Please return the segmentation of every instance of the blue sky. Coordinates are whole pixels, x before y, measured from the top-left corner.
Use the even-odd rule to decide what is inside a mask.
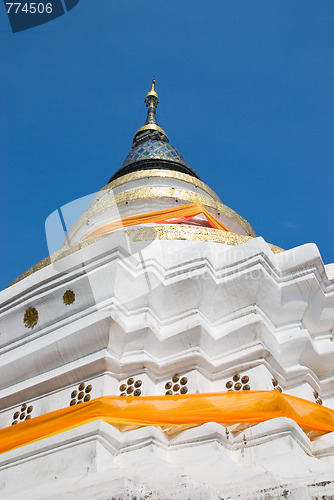
[[[172,143],[207,184],[215,190],[224,203],[249,220],[258,235],[284,248],[291,248],[309,242],[317,243],[325,263],[334,262],[333,210],[334,118],[334,0],[227,0],[201,1],[191,0],[147,1],[80,0],[79,4],[67,14],[45,25],[15,34],[11,33],[4,6],[0,3],[1,105],[0,113],[2,178],[1,187],[1,210],[4,215],[4,234],[1,247],[1,289],[48,254],[45,233],[45,219],[58,207],[100,189],[120,166],[130,148],[134,133],[145,121],[146,109],[143,101],[154,74],[159,95],[158,122],[167,132]]]

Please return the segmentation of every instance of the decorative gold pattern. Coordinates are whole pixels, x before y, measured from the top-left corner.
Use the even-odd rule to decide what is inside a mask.
[[[135,380],[133,377],[129,377],[131,378],[127,379],[126,383],[122,383],[119,388],[120,392],[120,396],[132,395],[138,398],[141,394],[141,390],[138,388],[142,386],[142,381],[138,379],[139,380]],[[136,388],[135,390],[133,389]]]
[[[31,414],[33,410],[33,406],[32,405],[27,408],[27,404],[25,403],[21,405],[21,407],[20,411],[16,411],[13,416],[13,420],[11,425],[14,425],[18,423],[18,419],[22,421],[23,420],[27,420],[31,419]]]
[[[74,303],[75,299],[75,294],[72,290],[68,290],[64,293],[63,297],[63,301],[65,305],[70,305]]]
[[[246,375],[241,377],[241,382],[238,380],[240,380],[240,376],[239,374],[235,374],[232,378],[232,380],[227,381],[225,385],[225,386],[228,390],[228,392],[238,391],[242,389],[243,390],[250,390],[250,386],[246,383],[249,382],[249,377]]]
[[[180,375],[176,374],[171,378],[171,380],[165,383],[165,388],[166,390],[165,395],[170,395],[185,394],[188,392],[188,388],[185,385],[188,381],[187,377],[182,377],[181,380],[180,379]],[[183,386],[184,387],[180,387],[180,384]],[[179,382],[180,380],[180,383],[176,383]]]
[[[196,178],[190,175],[180,172],[171,170],[157,169],[152,169],[148,170],[139,170],[122,176],[116,179],[108,184],[99,191],[94,199],[92,200],[91,205],[94,204],[96,198],[98,198],[101,192],[110,189],[114,189],[120,185],[135,180],[143,178],[155,177],[166,178],[173,178],[189,183],[193,185],[197,188],[201,189],[207,193],[218,202],[221,203],[221,200],[213,190],[203,182]]]
[[[91,397],[88,393],[92,391],[92,385],[88,385],[85,389],[85,383],[83,382],[78,385],[78,390],[73,390],[71,394],[71,398],[69,406],[73,406],[77,404],[82,404],[80,403],[85,402],[90,401]]]
[[[280,387],[276,378],[273,378],[272,381],[272,383],[274,387],[274,389],[280,391],[278,392],[282,392],[282,388]]]
[[[31,307],[25,311],[24,318],[24,323],[26,327],[31,328],[32,328],[37,324],[38,320],[38,312],[35,308]]]

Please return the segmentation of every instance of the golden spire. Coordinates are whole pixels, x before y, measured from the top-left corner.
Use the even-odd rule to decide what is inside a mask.
[[[135,134],[133,142],[133,146],[138,145],[138,141],[143,142],[150,139],[154,137],[155,140],[158,140],[168,142],[168,138],[167,135],[162,128],[158,126],[156,118],[156,108],[159,102],[157,93],[155,90],[155,77],[152,80],[152,85],[151,89],[147,94],[144,102],[148,108],[146,120],[144,126],[140,127]]]
[[[159,102],[158,97],[158,95],[155,90],[155,78],[153,78],[152,81],[152,85],[151,89],[147,94],[144,102],[145,102],[147,107],[154,108],[156,108]]]

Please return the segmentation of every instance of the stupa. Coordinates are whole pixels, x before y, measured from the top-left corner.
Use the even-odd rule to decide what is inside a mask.
[[[29,270],[1,293],[0,486],[2,499],[180,499],[209,499],[334,498],[334,264],[324,266],[316,244],[307,244],[285,251],[257,236],[248,222],[220,200],[170,143],[166,132],[158,125],[156,117],[158,98],[154,83],[145,100],[148,110],[146,122],[135,134],[131,149],[123,164],[97,194],[67,234],[62,247]]]

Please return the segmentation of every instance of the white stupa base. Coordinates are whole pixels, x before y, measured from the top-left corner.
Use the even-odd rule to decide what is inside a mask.
[[[174,436],[167,436],[160,428],[146,427],[124,432],[102,421],[94,422],[64,433],[50,437],[3,454],[0,463],[0,487],[2,500],[15,500],[21,498],[28,500],[50,499],[83,500],[140,499],[179,500],[252,499],[285,498],[305,500],[315,498],[331,498],[334,493],[334,433],[325,435],[311,442],[302,430],[291,419],[280,418],[258,424],[239,433],[226,435],[225,427],[215,423],[210,423],[184,431]]]
[[[333,269],[324,266],[315,245],[308,245],[275,255],[262,238],[257,238],[237,247],[208,241],[174,240],[133,241],[121,230],[36,272],[1,293],[2,309],[0,402],[0,428],[27,417],[21,404],[31,406],[33,418],[67,407],[83,382],[92,398],[119,394],[129,378],[140,381],[141,396],[165,395],[167,383],[175,376],[185,377],[189,394],[227,391],[230,383],[247,378],[251,390],[273,390],[277,385],[286,394],[334,409],[333,365],[334,285]],[[334,433],[325,435],[312,442],[292,420],[281,418],[258,424],[234,435],[219,424],[210,423],[169,436],[156,427],[149,427],[123,432],[103,422],[95,422],[0,455],[0,500],[82,500],[143,499],[158,500],[236,499],[241,500],[286,498],[302,500],[334,498]],[[24,323],[24,314],[31,306],[38,310],[38,323],[30,329]],[[69,290],[76,295],[72,305],[64,304],[63,295]]]

